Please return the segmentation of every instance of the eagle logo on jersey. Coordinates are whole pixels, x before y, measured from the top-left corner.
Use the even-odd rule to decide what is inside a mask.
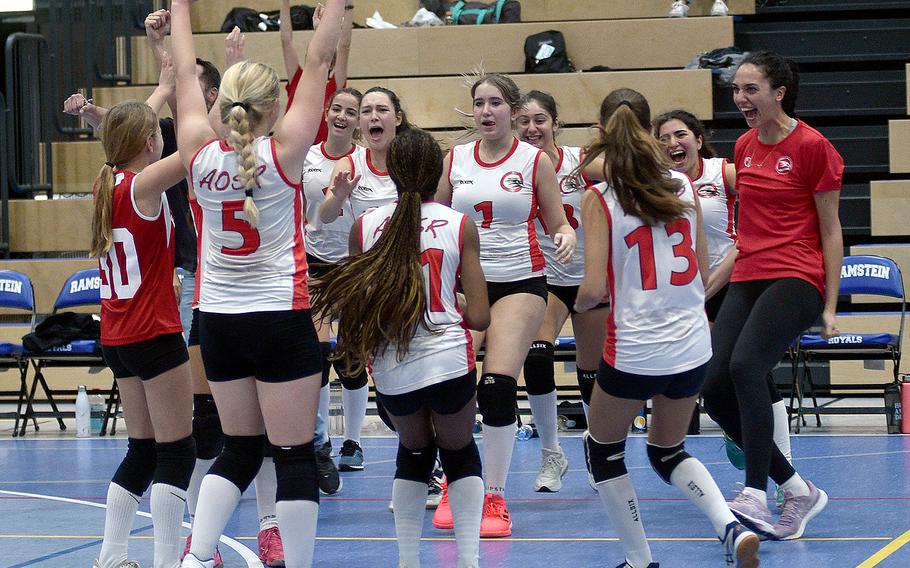
[[[522,174],[516,171],[509,171],[503,175],[500,181],[501,188],[506,191],[512,193],[520,192],[524,187],[524,180]]]
[[[560,182],[560,192],[564,195],[568,195],[573,193],[577,191],[581,186],[577,177],[573,176],[565,176]]]
[[[715,198],[721,195],[721,192],[717,185],[708,183],[710,184],[701,185],[697,189],[697,193],[699,197],[710,198]]]
[[[782,156],[784,157],[779,158],[776,164],[776,172],[781,175],[789,174],[792,170],[793,166],[793,162],[791,157],[787,156]]]

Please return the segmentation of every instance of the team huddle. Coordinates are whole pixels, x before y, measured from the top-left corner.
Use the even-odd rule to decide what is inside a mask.
[[[171,10],[150,14],[146,26],[161,65],[161,81],[148,102],[124,102],[99,112],[71,96],[66,110],[97,117],[106,160],[95,183],[92,254],[100,259],[103,354],[119,383],[129,434],[128,450],[110,485],[99,568],[138,567],[127,555],[127,542],[140,497],[150,485],[156,568],[223,566],[217,543],[244,491],[256,479],[260,557],[266,565],[312,566],[320,496],[341,490],[325,426],[329,408],[328,377],[333,364],[342,384],[345,430],[338,469],[357,471],[365,466],[359,439],[371,376],[379,412],[399,440],[392,502],[401,568],[420,567],[419,545],[425,511],[432,501],[434,527],[454,530],[460,567],[480,567],[480,538],[509,537],[514,525],[505,492],[515,438],[518,379],[522,375],[543,449],[534,491],[559,492],[569,465],[558,438],[554,342],[569,317],[575,334],[577,377],[588,425],[583,441],[590,483],[599,495],[622,545],[622,568],[656,568],[624,457],[629,427],[649,399],[653,416],[646,451],[654,471],[705,514],[720,542],[725,566],[757,567],[760,540],[796,540],[827,503],[827,495],[797,473],[790,462],[786,410],[769,373],[794,337],[821,317],[823,337],[836,335],[835,311],[842,251],[838,201],[844,164],[830,142],[794,115],[799,72],[774,52],[752,52],[736,73],[732,94],[750,129],[737,142],[732,163],[715,155],[701,121],[681,108],[653,118],[645,96],[625,87],[604,96],[595,138],[583,148],[558,145],[558,93],[524,92],[505,74],[479,74],[470,89],[474,130],[445,154],[431,134],[410,124],[397,94],[379,86],[362,93],[346,86],[351,6],[331,0],[317,10],[317,27],[301,65],[291,45],[289,27],[282,30],[289,104],[282,114],[277,71],[245,59],[239,34],[228,35],[228,67],[219,83],[206,79],[210,63],[196,59],[188,0],[173,0]],[[684,439],[700,395],[707,412],[745,456],[745,488],[729,504],[704,465],[685,450]],[[184,180],[196,240],[194,310],[183,317],[174,296],[175,237],[170,188]],[[166,101],[173,106],[176,148],[166,157],[157,111]],[[768,477],[775,481],[781,513],[776,522],[767,504]],[[180,529],[188,505],[193,532],[182,552]],[[471,433],[478,413],[482,416],[482,450]],[[433,497],[436,476],[442,477],[441,496]],[[160,42],[170,32],[171,52]]]

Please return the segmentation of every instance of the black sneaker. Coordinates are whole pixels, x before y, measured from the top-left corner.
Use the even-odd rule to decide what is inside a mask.
[[[341,449],[338,469],[341,471],[359,471],[364,469],[364,463],[363,452],[360,445],[356,441],[350,440],[345,440]]]
[[[331,495],[335,494],[341,490],[343,483],[331,456],[332,449],[331,442],[328,441],[320,447],[316,449],[316,459],[319,490],[326,495]]]

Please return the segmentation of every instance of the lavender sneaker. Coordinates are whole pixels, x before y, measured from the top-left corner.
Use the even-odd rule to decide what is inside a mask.
[[[819,489],[811,482],[806,480],[810,492],[808,496],[795,496],[789,491],[784,491],[784,503],[779,521],[773,528],[776,537],[781,540],[791,540],[800,538],[803,534],[807,523],[825,508],[829,499],[824,491]]]
[[[759,564],[758,552],[760,541],[758,536],[740,523],[734,521],[727,525],[724,538],[720,540],[724,546],[726,566],[738,568],[756,568]]]
[[[729,505],[732,512],[741,522],[751,529],[765,536],[771,537],[775,537],[774,526],[772,522],[772,516],[767,506],[767,504],[749,493],[744,488]]]

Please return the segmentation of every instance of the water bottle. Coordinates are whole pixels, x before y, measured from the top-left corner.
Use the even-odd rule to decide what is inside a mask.
[[[478,434],[482,433],[483,429],[482,422],[479,420],[475,420],[475,422],[472,428],[472,433],[474,434]]]
[[[901,393],[897,384],[890,384],[884,388],[884,402],[886,413],[887,432],[890,434],[900,433],[902,428],[902,414]]]
[[[91,412],[89,399],[84,385],[79,385],[75,405],[76,431],[76,436],[80,438],[91,436],[91,421],[90,414]]]
[[[642,408],[640,414],[635,417],[632,424],[631,431],[634,433],[644,433],[648,431],[646,408]]]
[[[103,398],[98,389],[93,389],[89,395],[90,411],[91,435],[99,435],[101,432],[104,419],[105,409],[105,403]]]
[[[535,430],[533,426],[526,424],[522,424],[516,431],[515,435],[516,439],[522,441],[526,441],[532,438],[535,434]]]

